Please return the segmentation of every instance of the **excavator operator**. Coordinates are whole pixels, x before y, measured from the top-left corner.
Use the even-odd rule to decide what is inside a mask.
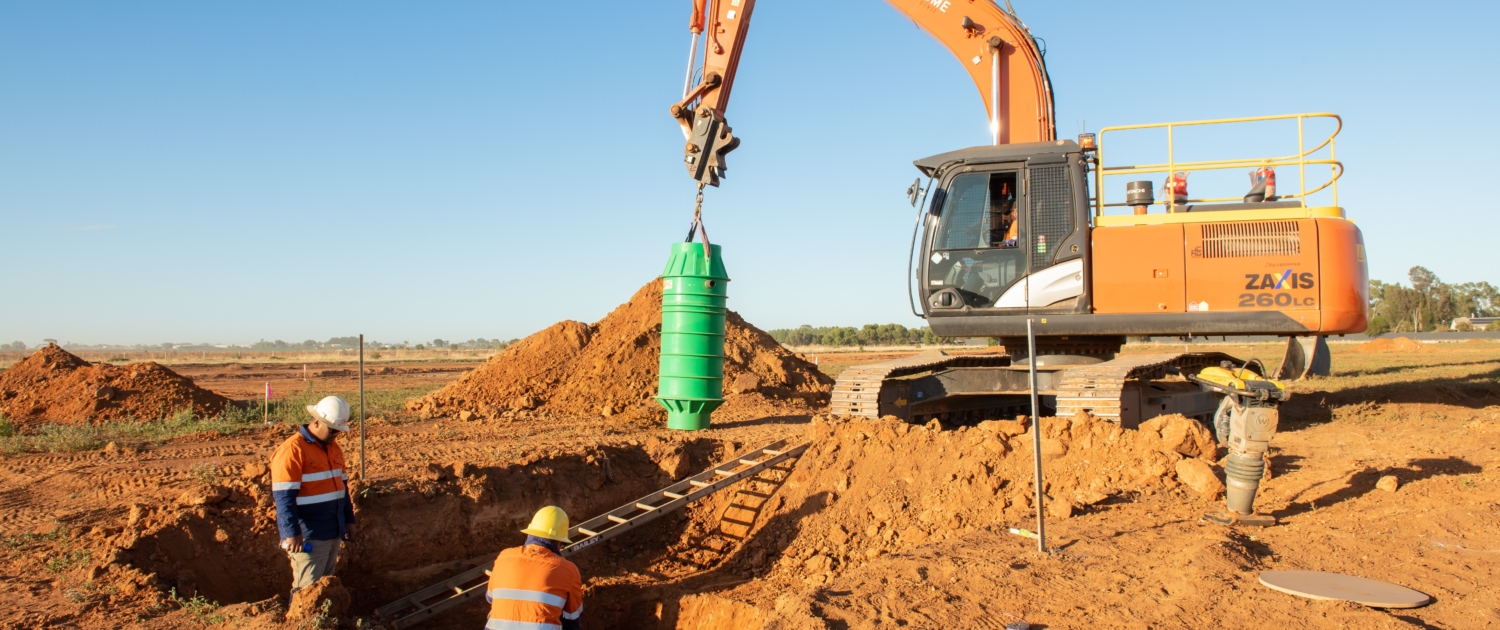
[[[989,243],[991,247],[1013,248],[1017,246],[1018,234],[1018,227],[1016,207],[1014,195],[1010,192],[1008,183],[1002,183],[1000,193],[991,197],[990,210],[990,234]]]

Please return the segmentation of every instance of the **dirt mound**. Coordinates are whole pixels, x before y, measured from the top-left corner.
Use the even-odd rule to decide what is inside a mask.
[[[939,540],[999,523],[1027,523],[1034,512],[1030,426],[1024,421],[990,421],[973,428],[941,430],[935,422],[926,427],[909,425],[893,417],[871,420],[827,416],[816,418],[808,431],[813,445],[789,480],[765,529],[755,537],[744,557],[764,560],[769,554],[755,552],[760,545],[787,547],[767,577],[797,586],[823,584],[847,569],[889,554],[906,552],[930,540]],[[1159,417],[1132,431],[1082,413],[1073,419],[1045,418],[1041,421],[1047,510],[1051,518],[1067,518],[1124,496],[1178,487],[1177,465],[1185,460],[1210,464],[1216,457],[1216,445],[1205,426],[1179,415]],[[812,512],[819,514],[799,521],[778,516]],[[761,572],[768,567],[744,567]]]
[[[654,280],[600,321],[592,325],[566,320],[524,339],[444,388],[409,403],[407,409],[432,415],[476,414],[484,419],[543,413],[565,416],[619,416],[625,419],[665,418],[665,413],[654,400],[660,351],[661,303],[660,280]],[[729,311],[726,326],[724,387],[726,402],[715,414],[716,419],[734,419],[759,414],[804,412],[826,403],[833,381],[813,365],[786,350],[770,336]]]
[[[1399,337],[1392,339],[1387,338],[1377,339],[1359,345],[1354,348],[1354,352],[1372,354],[1395,353],[1428,352],[1433,351],[1427,344],[1404,337]]]
[[[137,363],[124,366],[93,364],[67,352],[54,344],[49,344],[0,374],[0,412],[21,423],[53,422],[74,423],[129,419],[149,420],[162,418],[187,408],[202,417],[217,416],[229,402],[227,398],[196,386],[193,382],[154,362]]]

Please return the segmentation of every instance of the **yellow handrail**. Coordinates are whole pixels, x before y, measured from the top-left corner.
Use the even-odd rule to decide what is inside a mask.
[[[1108,175],[1163,173],[1171,174],[1182,168],[1194,170],[1216,170],[1297,165],[1299,169],[1299,193],[1277,195],[1282,199],[1299,199],[1305,208],[1307,196],[1332,187],[1333,205],[1338,207],[1337,180],[1343,175],[1344,167],[1336,158],[1336,137],[1342,129],[1342,117],[1332,113],[1317,112],[1312,113],[1220,119],[1105,127],[1098,132],[1097,166],[1095,172],[1096,215],[1103,215],[1103,208],[1130,205],[1125,203],[1104,204],[1103,176]],[[1270,121],[1296,119],[1298,124],[1298,153],[1267,158],[1250,158],[1181,162],[1175,162],[1174,131],[1178,127]],[[1104,163],[1105,134],[1109,132],[1161,128],[1168,130],[1167,163],[1107,167]],[[1337,125],[1331,134],[1312,149],[1305,149],[1304,122],[1308,118],[1333,118]],[[1326,165],[1330,167],[1330,180],[1311,190],[1306,187],[1306,165]],[[1186,203],[1237,201],[1241,198],[1188,199]],[[1324,148],[1330,149],[1330,158],[1308,160],[1308,156]],[[1175,212],[1176,198],[1169,194],[1168,199],[1161,203],[1167,206],[1169,213]]]

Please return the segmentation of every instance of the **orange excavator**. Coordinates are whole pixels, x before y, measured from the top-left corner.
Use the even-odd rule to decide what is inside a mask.
[[[1249,518],[1262,455],[1277,423],[1276,404],[1289,395],[1280,380],[1328,373],[1327,336],[1364,332],[1368,316],[1368,275],[1361,232],[1337,204],[1337,181],[1344,169],[1335,156],[1340,117],[1321,113],[1109,127],[1068,140],[1057,140],[1052,92],[1042,48],[1013,10],[988,0],[890,0],[889,4],[939,41],[966,68],[980,93],[989,125],[989,143],[915,160],[921,176],[907,191],[917,210],[908,280],[913,309],[938,336],[999,338],[1006,354],[954,356],[935,353],[844,370],[831,396],[833,413],[957,424],[1027,413],[1030,362],[1038,366],[1043,407],[1061,417],[1082,411],[1129,426],[1159,415],[1178,413],[1205,421],[1230,448],[1230,520]],[[695,0],[690,25],[692,40],[683,97],[669,109],[687,136],[683,163],[698,185],[700,209],[704,186],[718,186],[726,171],[725,156],[741,144],[724,117],[756,0]],[[1265,124],[1296,125],[1298,150],[1287,155],[1178,162],[1173,135],[1208,125],[1239,126]],[[1275,370],[1219,353],[1118,354],[1128,337],[1202,337],[1268,335],[1287,338],[1285,357]],[[1105,162],[1106,140],[1122,131],[1164,130],[1167,152],[1158,162],[1124,165]],[[1194,171],[1250,170],[1252,190],[1241,196],[1194,199],[1187,194],[1187,176]],[[1297,173],[1297,190],[1275,188],[1276,168]],[[1123,182],[1123,201],[1106,204],[1105,178]],[[1334,129],[1322,142],[1305,140],[1311,127]],[[1326,183],[1308,185],[1308,168],[1329,173]],[[1036,331],[1035,357],[1026,344],[1028,321]],[[1309,203],[1315,192],[1331,203]],[[1164,180],[1157,200],[1155,176]]]

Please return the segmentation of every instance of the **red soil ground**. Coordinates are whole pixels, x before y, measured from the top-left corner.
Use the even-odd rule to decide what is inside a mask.
[[[1269,529],[1229,529],[1199,520],[1223,500],[1189,486],[1191,468],[1224,474],[1201,428],[1174,417],[1127,431],[1091,418],[1043,419],[1051,555],[1006,530],[1032,526],[1030,437],[1024,424],[1000,421],[962,429],[803,415],[724,419],[706,431],[685,434],[596,414],[573,417],[516,414],[507,422],[466,422],[446,416],[375,424],[369,428],[369,475],[353,482],[364,531],[343,559],[340,573],[351,600],[340,621],[346,628],[381,604],[484,560],[522,538],[518,531],[538,506],[557,503],[581,520],[776,438],[811,442],[808,452],[785,474],[747,487],[772,498],[729,492],[574,557],[587,577],[585,624],[599,628],[767,628],[1000,627],[1018,617],[1044,627],[1194,628],[1229,627],[1500,628],[1500,564],[1500,353],[1490,346],[1451,344],[1421,354],[1366,354],[1335,348],[1334,377],[1294,384],[1257,506],[1282,520]],[[0,457],[0,628],[72,627],[85,628],[307,627],[307,620],[283,616],[290,569],[276,546],[264,463],[290,429],[275,427],[235,436],[199,434],[141,448]],[[1255,579],[1265,569],[1329,570],[1394,582],[1434,596],[1426,608],[1387,611],[1338,602],[1305,600],[1263,588]],[[426,629],[473,628],[484,624],[481,602],[429,622]],[[191,594],[226,605],[219,609],[192,605]],[[751,537],[735,521],[756,523]],[[351,469],[361,464],[351,443]]]

